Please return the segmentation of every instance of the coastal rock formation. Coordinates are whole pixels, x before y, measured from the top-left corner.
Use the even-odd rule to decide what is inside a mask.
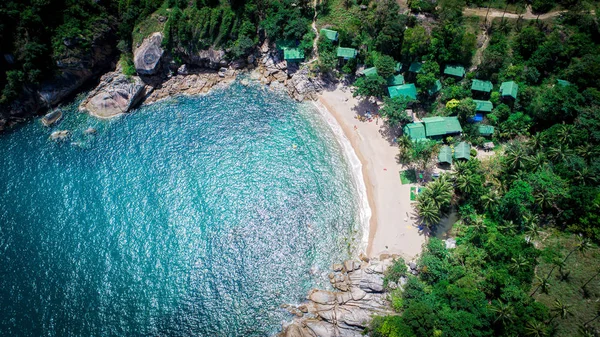
[[[206,71],[206,70],[193,73],[191,70],[187,70],[188,75],[180,75],[172,76],[157,88],[146,98],[145,103],[150,103],[179,94],[184,94],[191,95],[205,93],[218,84],[224,85],[230,83],[235,79],[236,73],[233,69],[228,69],[222,72]]]
[[[140,46],[134,51],[134,63],[137,73],[141,75],[153,75],[157,73],[160,66],[160,61],[164,52],[161,46],[163,37],[161,32],[155,32],[144,40]]]
[[[226,58],[226,54],[225,50],[221,49],[215,49],[212,47],[204,50],[201,50],[195,53],[190,53],[184,50],[180,52],[184,55],[183,59],[186,63],[191,64],[198,67],[212,69],[219,69],[220,67],[224,67],[228,65]]]
[[[334,272],[329,274],[330,282],[337,291],[330,291],[313,289],[308,294],[307,301],[298,306],[286,306],[287,310],[296,316],[292,322],[285,325],[278,337],[359,337],[370,322],[373,315],[383,315],[392,313],[383,288],[383,273],[393,262],[392,257],[385,259],[372,259],[368,262],[349,260],[333,266]]]
[[[95,89],[91,91],[86,99],[80,104],[79,109],[87,111],[94,116],[102,118],[110,118],[127,112],[138,104],[145,94],[146,90],[146,86],[139,77],[135,76],[129,77],[123,74],[118,70],[105,74],[101,79],[100,83]]]
[[[105,30],[99,30],[92,41],[88,41],[87,47],[83,49],[80,44],[69,43],[65,45],[68,51],[64,56],[56,61],[57,72],[54,77],[41,83],[39,86],[31,84],[23,86],[23,90],[17,98],[9,104],[0,106],[0,131],[6,126],[23,121],[28,117],[34,116],[44,110],[54,106],[77,91],[83,84],[114,66],[112,63],[116,54],[114,35],[116,28],[116,22],[109,20],[109,25],[105,26]]]
[[[316,100],[318,96],[319,92],[323,90],[323,84],[320,79],[310,75],[308,67],[303,67],[294,73],[292,77],[288,80],[287,84],[287,88],[289,95],[298,101],[302,101],[307,99]]]

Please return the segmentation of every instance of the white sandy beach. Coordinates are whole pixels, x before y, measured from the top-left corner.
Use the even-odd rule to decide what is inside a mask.
[[[362,164],[362,171],[365,182],[370,207],[372,212],[367,253],[368,257],[376,257],[383,253],[392,254],[397,254],[408,260],[413,258],[420,253],[422,245],[425,241],[425,236],[419,232],[414,220],[414,212],[410,199],[410,185],[402,185],[398,173],[404,168],[395,160],[399,150],[386,135],[383,121],[362,122],[355,118],[358,112],[362,114],[367,110],[373,112],[373,106],[352,97],[350,90],[339,85],[335,89],[326,89],[319,98],[320,103],[325,106],[341,126]]]

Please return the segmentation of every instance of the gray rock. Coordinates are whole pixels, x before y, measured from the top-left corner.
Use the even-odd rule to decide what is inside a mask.
[[[51,133],[50,138],[52,140],[58,141],[65,140],[69,135],[69,131],[67,130],[62,130],[58,131],[55,131]]]
[[[333,264],[332,269],[334,272],[338,272],[342,271],[342,270],[344,266],[341,264]]]
[[[143,40],[139,48],[136,49],[134,53],[134,63],[137,73],[141,75],[153,75],[157,73],[160,66],[160,61],[164,52],[164,51],[161,47],[163,37],[161,32],[156,32]]]
[[[328,291],[320,290],[314,290],[309,294],[308,298],[312,301],[316,303],[323,304],[334,304],[336,300],[336,297],[334,293]]]
[[[215,49],[211,47],[210,48],[203,50],[197,52],[192,54],[187,51],[182,51],[184,55],[185,62],[204,68],[217,69],[221,67],[226,67],[228,64],[227,60],[225,59],[226,53],[223,49]]]
[[[417,268],[417,266],[415,262],[414,261],[410,261],[412,262],[409,262],[409,268],[413,270],[416,270]]]
[[[367,292],[383,292],[384,288],[383,287],[383,275],[379,274],[372,274],[364,273],[359,285],[360,288]]]
[[[91,115],[102,118],[110,118],[127,112],[135,106],[145,96],[145,85],[138,76],[128,77],[118,72],[112,72],[106,74],[102,77],[99,85],[89,93],[88,97],[81,103],[80,110],[88,111]]]
[[[177,69],[177,73],[183,75],[188,75],[189,73],[189,68],[187,64],[183,64]]]
[[[249,64],[253,64],[255,63],[255,59],[254,55],[249,55],[247,58],[247,63]]]
[[[244,68],[246,65],[246,61],[243,59],[240,59],[233,61],[229,64],[229,68],[230,67],[235,70]]]
[[[322,83],[318,80],[310,76],[308,68],[304,67],[298,71],[287,81],[287,86],[288,92],[295,100],[302,101],[306,99],[316,100],[318,94],[323,88]]]
[[[452,249],[456,247],[456,240],[454,238],[450,238],[445,240],[446,249]]]

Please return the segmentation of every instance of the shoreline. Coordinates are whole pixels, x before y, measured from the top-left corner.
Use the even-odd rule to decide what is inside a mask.
[[[350,170],[358,193],[359,201],[359,216],[361,235],[360,245],[355,253],[357,257],[368,252],[371,239],[370,235],[372,227],[376,227],[376,221],[373,220],[374,216],[372,201],[372,192],[369,187],[368,177],[366,174],[364,164],[363,166],[364,159],[360,157],[361,153],[356,151],[351,141],[347,136],[347,132],[327,107],[319,101],[312,101],[312,103],[319,112],[334,134],[343,150],[346,158],[349,162]]]
[[[421,247],[426,238],[418,229],[413,215],[414,211],[410,200],[410,185],[401,185],[399,173],[404,167],[396,162],[397,147],[386,140],[382,134],[383,121],[361,122],[355,119],[357,112],[365,110],[377,111],[377,106],[355,99],[348,88],[338,84],[334,90],[325,90],[318,96],[318,105],[322,105],[324,109],[339,125],[350,144],[361,164],[361,170],[371,215],[369,222],[368,240],[366,255],[371,258],[386,254],[392,255],[396,254],[401,256],[408,261],[416,257],[421,251]]]

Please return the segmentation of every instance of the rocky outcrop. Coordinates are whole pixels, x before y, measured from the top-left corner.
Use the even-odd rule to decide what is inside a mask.
[[[299,71],[295,72],[286,85],[289,95],[298,101],[308,100],[306,99],[315,100],[318,98],[318,94],[323,90],[323,84],[320,79],[310,75],[308,67],[302,67]]]
[[[307,301],[297,306],[285,306],[287,310],[296,316],[292,322],[285,325],[278,337],[357,337],[362,336],[362,332],[368,325],[374,315],[383,315],[392,313],[383,288],[383,273],[393,262],[392,257],[383,260],[372,259],[368,262],[351,260],[333,266],[334,273],[329,274],[329,280],[336,291],[330,291],[313,289],[308,294]]]
[[[19,96],[11,103],[0,107],[0,132],[4,127],[24,120],[56,105],[79,90],[82,85],[114,66],[113,62],[116,55],[116,41],[115,34],[116,22],[110,17],[106,30],[98,31],[93,40],[88,42],[89,47],[82,50],[80,44],[70,40],[65,45],[68,50],[64,57],[56,60],[55,76],[42,82],[39,86],[31,85],[25,86]]]
[[[211,46],[210,48],[193,53],[185,51],[179,51],[183,55],[183,59],[186,63],[202,68],[214,69],[215,70],[224,67],[228,67],[228,62],[226,58],[226,54],[225,50],[221,49],[215,49]]]
[[[231,69],[225,69],[224,71],[218,72],[203,70],[198,71],[186,70],[187,75],[177,75],[169,78],[159,86],[146,98],[145,103],[151,103],[173,96],[180,94],[192,95],[204,93],[208,92],[210,89],[218,85],[225,85],[231,83],[236,77],[236,72]]]
[[[139,77],[135,76],[129,77],[123,74],[118,70],[105,74],[101,79],[100,84],[88,94],[87,98],[80,104],[79,109],[83,111],[87,111],[92,115],[101,118],[110,118],[127,112],[138,104],[145,94],[146,90],[146,86]]]
[[[157,74],[164,51],[161,47],[163,37],[161,32],[156,32],[143,40],[142,44],[134,51],[134,63],[136,70],[139,75],[153,75]]]

